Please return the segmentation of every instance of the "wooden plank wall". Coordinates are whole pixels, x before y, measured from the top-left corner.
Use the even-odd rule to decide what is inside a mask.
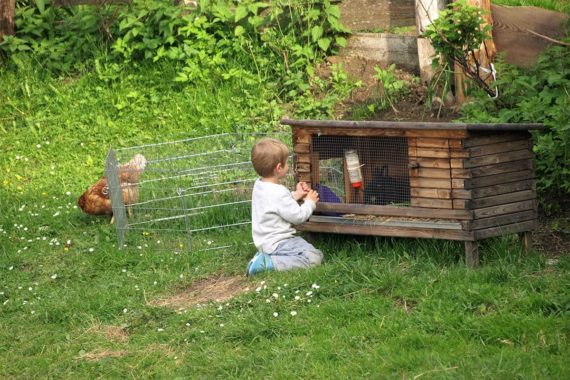
[[[469,157],[469,152],[463,148],[463,141],[467,134],[467,131],[413,130],[407,132],[408,140],[409,170],[411,193],[411,205],[417,207],[448,209],[467,209],[470,193],[465,188],[465,181],[469,176],[469,172],[465,168],[465,159]]]
[[[312,145],[312,141],[310,132],[297,128],[293,128],[293,138],[294,170],[296,174],[295,180],[298,182],[305,181],[312,189],[311,172],[311,168],[313,161],[311,157]]]
[[[471,177],[465,181],[465,187],[471,194],[470,206],[473,211],[474,220],[470,223],[470,228],[474,233],[475,238],[479,239],[511,233],[529,231],[535,228],[537,216],[537,197],[532,158],[532,143],[529,132],[524,131],[518,132],[470,132],[470,137],[464,142],[469,154],[469,159],[465,160],[465,168],[470,171]]]

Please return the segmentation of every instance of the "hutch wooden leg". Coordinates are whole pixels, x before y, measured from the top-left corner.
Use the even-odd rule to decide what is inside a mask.
[[[469,268],[475,268],[479,266],[479,243],[476,241],[465,241],[465,251],[466,263]]]
[[[521,246],[523,253],[528,254],[532,249],[532,234],[529,230],[525,232],[519,233],[519,237]]]

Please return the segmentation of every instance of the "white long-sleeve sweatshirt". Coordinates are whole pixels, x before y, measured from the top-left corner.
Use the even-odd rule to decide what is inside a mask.
[[[274,251],[279,243],[283,240],[294,236],[295,230],[292,225],[303,223],[309,219],[316,207],[315,201],[307,200],[301,205],[295,200],[291,192],[283,185],[263,181],[259,178],[254,185],[252,195],[252,234],[254,243],[259,252],[270,253]]]

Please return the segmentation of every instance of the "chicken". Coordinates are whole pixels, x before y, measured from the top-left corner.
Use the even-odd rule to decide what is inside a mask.
[[[143,172],[147,162],[146,158],[141,154],[136,154],[130,161],[125,164],[119,166],[119,180],[123,201],[130,215],[132,210],[128,206],[138,202],[139,196],[138,184],[140,177]],[[113,215],[108,182],[105,175],[84,192],[78,200],[78,205],[85,213],[93,215]],[[114,219],[113,217],[110,222],[113,223]]]

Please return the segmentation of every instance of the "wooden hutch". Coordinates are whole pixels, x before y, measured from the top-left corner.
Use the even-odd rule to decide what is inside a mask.
[[[532,145],[530,130],[543,128],[541,124],[489,124],[370,121],[328,121],[283,119],[281,123],[292,127],[295,179],[306,182],[319,191],[321,199],[313,216],[297,229],[304,231],[384,236],[445,239],[465,241],[466,263],[473,268],[479,264],[478,241],[486,238],[519,232],[525,250],[530,248],[530,232],[536,227],[537,213],[537,197],[534,177]],[[362,182],[356,187],[350,183],[346,162],[346,151],[357,152],[360,163]]]

